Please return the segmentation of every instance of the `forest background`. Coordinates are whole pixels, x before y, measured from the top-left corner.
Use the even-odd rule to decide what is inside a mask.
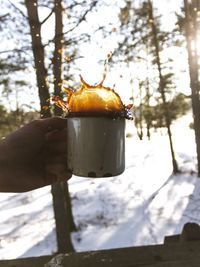
[[[62,90],[62,85],[64,84],[76,91],[80,85],[79,76],[80,72],[88,83],[94,84],[102,79],[105,63],[107,70],[107,78],[104,85],[115,88],[122,98],[124,102],[133,104],[133,117],[139,140],[146,138],[151,139],[152,132],[160,128],[166,128],[168,136],[172,162],[172,173],[176,174],[180,172],[176,157],[173,141],[172,125],[175,120],[191,111],[194,119],[188,126],[194,130],[197,155],[196,173],[200,177],[200,126],[199,71],[200,17],[200,0],[168,1],[164,3],[160,0],[132,1],[100,1],[96,0],[84,1],[39,0],[11,1],[1,1],[0,26],[1,45],[0,54],[0,136],[3,137],[32,120],[41,117],[60,116],[63,112],[55,106],[50,106],[49,100],[52,95],[67,97]],[[60,183],[52,186],[52,192],[58,248],[59,252],[73,251],[70,233],[76,229],[72,214],[70,197],[67,183]]]

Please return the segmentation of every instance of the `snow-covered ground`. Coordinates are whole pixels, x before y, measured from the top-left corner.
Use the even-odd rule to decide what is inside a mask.
[[[146,139],[140,141],[136,134],[133,122],[128,122],[127,131],[130,135],[126,139],[126,169],[124,173],[117,177],[97,179],[74,177],[70,180],[69,185],[72,201],[74,217],[79,231],[72,234],[73,243],[76,251],[83,251],[162,243],[165,236],[180,233],[183,226],[187,221],[200,223],[200,182],[195,173],[196,157],[193,131],[188,126],[192,119],[189,115],[178,121],[173,127],[173,137],[177,159],[182,172],[178,176],[171,175],[172,169],[168,138],[165,131],[153,133],[150,142]],[[52,200],[49,186],[34,191],[18,194],[0,193],[0,259],[8,259],[22,257],[36,256],[50,254],[56,251],[55,229],[52,206]]]

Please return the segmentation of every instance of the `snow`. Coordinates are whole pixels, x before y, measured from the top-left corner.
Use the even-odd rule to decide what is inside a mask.
[[[126,130],[129,137],[126,138],[126,170],[121,176],[97,179],[74,177],[69,181],[69,188],[72,199],[73,212],[78,231],[71,234],[76,251],[85,251],[163,243],[164,237],[168,235],[179,234],[187,221],[199,223],[200,219],[200,181],[196,174],[196,151],[193,130],[189,129],[189,124],[192,120],[191,116],[186,116],[174,124],[172,129],[176,155],[181,172],[177,175],[171,175],[172,169],[168,137],[165,129],[153,133],[150,141],[145,138],[142,142],[138,139],[133,122],[128,121]],[[53,254],[56,250],[55,226],[52,205],[52,199],[49,186],[40,189],[24,193],[0,193],[0,259],[8,259]]]

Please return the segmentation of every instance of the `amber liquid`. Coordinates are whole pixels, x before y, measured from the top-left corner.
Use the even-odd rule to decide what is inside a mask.
[[[120,118],[125,118],[126,116],[125,117],[125,112],[121,112],[115,111],[117,112],[101,111],[102,112],[98,111],[89,112],[91,111],[87,112],[69,112],[67,116],[68,117],[100,117],[115,118],[113,119]]]
[[[130,111],[130,107],[123,104],[119,95],[112,89],[108,87],[102,86],[102,82],[95,86],[90,86],[81,78],[82,83],[81,88],[77,91],[73,91],[70,89],[64,87],[65,91],[66,91],[68,96],[67,101],[63,101],[60,97],[53,97],[52,101],[53,100],[57,106],[61,107],[66,112],[68,117],[105,117],[118,118],[120,117],[129,119],[131,118]]]

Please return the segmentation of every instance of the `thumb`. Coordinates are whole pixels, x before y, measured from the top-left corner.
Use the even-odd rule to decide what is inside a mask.
[[[54,118],[49,118],[37,120],[35,122],[36,127],[38,127],[43,133],[47,133],[56,130],[61,130],[67,127],[67,120],[60,117],[52,117]]]

